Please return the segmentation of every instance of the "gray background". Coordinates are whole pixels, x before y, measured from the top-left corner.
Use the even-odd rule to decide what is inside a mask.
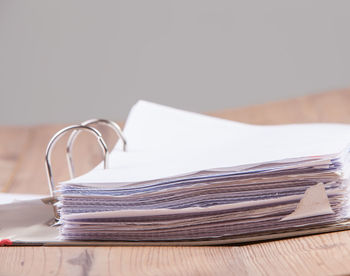
[[[0,0],[0,124],[27,124],[61,122],[76,122],[92,117],[104,117],[121,120],[125,119],[130,108],[139,98],[195,111],[209,111],[259,103],[350,86],[350,1],[252,1],[156,0],[121,1],[55,0]]]

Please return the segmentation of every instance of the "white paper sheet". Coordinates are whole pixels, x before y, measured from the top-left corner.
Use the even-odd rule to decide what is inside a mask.
[[[3,204],[7,204],[19,201],[27,200],[44,198],[48,196],[33,194],[20,194],[4,193],[0,193],[0,205]]]
[[[310,124],[263,126],[250,125],[206,116],[159,105],[143,101],[139,101],[133,108],[128,118],[124,131],[128,143],[127,152],[122,152],[119,144],[110,155],[110,170],[104,171],[100,166],[87,174],[69,181],[67,183],[125,183],[152,180],[193,173],[206,170],[229,168],[232,170],[243,165],[250,166],[254,164],[265,164],[269,162],[295,160],[305,157],[320,156],[336,156],[350,144],[350,126],[343,124]]]

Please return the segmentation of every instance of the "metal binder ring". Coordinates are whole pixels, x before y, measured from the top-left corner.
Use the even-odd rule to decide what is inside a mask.
[[[126,147],[127,143],[121,129],[118,124],[110,120],[104,119],[91,119],[81,123],[80,125],[85,126],[89,126],[93,124],[104,124],[112,128],[115,132],[123,144],[123,151],[126,151]],[[77,130],[73,131],[68,140],[66,149],[67,159],[70,177],[73,178],[75,175],[75,171],[72,156],[72,148],[75,140],[80,131],[81,130]]]
[[[85,130],[95,135],[103,151],[104,155],[104,169],[108,168],[108,152],[106,144],[104,141],[100,132],[94,128],[87,126],[77,125],[73,125],[64,128],[57,132],[51,139],[48,144],[45,157],[48,180],[48,181],[50,192],[50,194],[53,198],[55,195],[55,186],[52,172],[51,159],[51,152],[53,147],[60,137],[67,132],[73,130]]]

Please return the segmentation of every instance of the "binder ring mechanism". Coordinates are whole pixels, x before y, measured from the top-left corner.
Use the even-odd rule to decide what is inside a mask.
[[[100,132],[94,128],[86,126],[77,125],[73,125],[64,128],[57,132],[51,139],[47,147],[46,151],[46,155],[45,157],[47,173],[48,177],[48,181],[50,192],[51,197],[56,197],[55,185],[52,171],[51,158],[51,152],[54,146],[58,140],[60,138],[67,132],[72,130],[76,130],[78,129],[87,131],[95,135],[103,151],[104,155],[104,168],[108,168],[108,152],[106,144],[104,141]]]
[[[67,132],[72,131],[67,143],[66,151],[69,170],[71,179],[75,175],[74,170],[72,159],[71,150],[77,135],[82,131],[86,131],[92,134],[96,137],[99,144],[103,152],[104,169],[108,169],[108,164],[109,152],[106,144],[101,134],[97,129],[90,126],[90,125],[95,124],[104,124],[110,126],[116,133],[122,142],[123,144],[123,151],[127,150],[126,149],[126,140],[119,126],[114,122],[109,120],[103,119],[92,119],[82,123],[79,125],[74,125],[66,127],[57,132],[51,139],[48,144],[46,151],[45,160],[48,179],[48,183],[51,197],[56,198],[56,193],[54,179],[52,171],[51,158],[51,152],[54,146],[59,139]]]
[[[82,126],[90,126],[96,124],[103,124],[108,126],[113,129],[121,141],[122,143],[122,151],[126,151],[127,142],[123,134],[121,129],[118,124],[117,124],[113,121],[105,119],[92,119],[85,121],[80,124]],[[73,131],[68,140],[66,149],[67,159],[70,177],[73,178],[75,177],[75,171],[73,162],[72,157],[72,148],[75,140],[81,130],[78,129]]]

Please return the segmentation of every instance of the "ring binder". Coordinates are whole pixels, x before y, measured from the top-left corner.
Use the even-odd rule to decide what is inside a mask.
[[[55,187],[52,170],[51,161],[51,151],[53,147],[60,137],[67,132],[73,130],[84,130],[89,132],[95,135],[103,151],[104,155],[104,168],[106,169],[108,166],[108,152],[106,144],[102,137],[101,133],[96,129],[92,127],[81,125],[73,125],[64,128],[57,132],[51,139],[48,144],[45,157],[49,188],[51,197],[55,197]]]
[[[53,136],[46,149],[46,166],[51,197],[28,200],[13,206],[0,207],[6,216],[0,220],[9,227],[0,227],[0,236],[11,239],[16,244],[72,245],[117,244],[200,245],[242,243],[349,229],[350,225],[347,209],[349,205],[348,191],[349,177],[346,173],[349,169],[349,145],[350,125],[336,124],[301,124],[274,126],[257,126],[222,120],[141,101],[134,108],[128,119],[128,126],[124,131],[135,150],[129,153],[114,151],[109,152],[100,132],[89,125],[75,125],[62,129]],[[66,132],[71,131],[66,149],[69,154],[79,130],[85,130],[96,136],[104,154],[105,169],[110,161],[110,169],[102,171],[99,165],[84,176],[55,186],[51,162],[51,152],[57,140]],[[92,119],[82,124],[100,123],[107,120]],[[144,138],[145,124],[152,120],[152,125],[147,126],[148,136]],[[190,129],[188,136],[182,134]]]
[[[91,119],[83,122],[79,125],[85,126],[89,126],[93,124],[103,124],[108,126],[112,128],[121,140],[123,144],[123,151],[127,151],[126,150],[127,143],[121,129],[118,124],[113,121],[105,119]],[[74,163],[73,165],[72,155],[71,151],[75,140],[78,135],[80,131],[81,130],[74,130],[69,137],[67,144],[66,151],[67,155],[67,159],[70,177],[72,178],[75,176]]]

